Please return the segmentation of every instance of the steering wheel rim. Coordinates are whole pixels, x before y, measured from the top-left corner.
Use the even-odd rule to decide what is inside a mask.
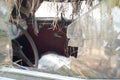
[[[18,29],[19,28],[21,30],[29,42],[33,50],[35,62],[36,63],[32,65],[34,66],[31,65],[32,61],[31,63],[27,63],[29,66],[37,68],[38,66],[38,59],[39,61],[38,51],[36,46],[32,38],[27,31],[28,30],[24,30],[24,28],[20,25],[16,23],[15,23]],[[27,57],[26,58],[30,61]]]

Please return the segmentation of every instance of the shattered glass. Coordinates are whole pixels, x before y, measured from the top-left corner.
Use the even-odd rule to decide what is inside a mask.
[[[120,17],[119,19],[120,13],[120,9],[119,7],[109,8],[107,6],[104,2],[101,2],[101,3],[81,16],[68,26],[67,31],[67,37],[70,39],[68,43],[68,46],[78,47],[79,48],[78,53],[78,57],[77,59],[71,58],[72,59],[71,66],[72,70],[76,71],[84,78],[120,78]]]
[[[6,0],[0,0],[0,65],[4,66],[5,65],[10,65],[11,64],[12,56],[12,50],[11,43],[9,35],[8,26],[9,22],[8,24],[10,15],[10,9],[8,8],[11,8],[7,6],[9,5],[4,1]]]

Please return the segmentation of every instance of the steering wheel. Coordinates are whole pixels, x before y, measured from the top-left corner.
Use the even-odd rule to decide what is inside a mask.
[[[32,38],[27,31],[28,30],[24,30],[24,28],[20,25],[16,23],[15,24],[17,27],[18,28],[20,29],[28,40],[33,50],[34,55],[35,59],[34,57],[35,61],[34,59],[35,63],[34,65],[28,58],[27,58],[22,50],[21,45],[15,40],[12,41],[13,43],[12,47],[13,45],[13,51],[15,54],[15,56],[17,56],[23,60],[25,63],[26,61],[26,63],[28,66],[37,68],[38,66],[38,59],[39,61],[38,51],[34,42]]]

